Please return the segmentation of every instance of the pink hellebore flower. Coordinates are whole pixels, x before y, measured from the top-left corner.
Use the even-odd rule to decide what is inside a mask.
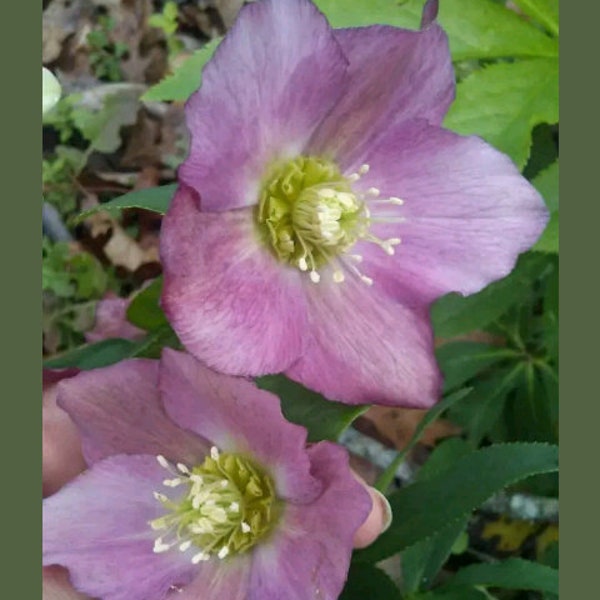
[[[187,101],[186,114],[191,136],[190,154],[179,170],[180,184],[162,226],[161,249],[165,278],[162,306],[186,349],[210,366],[228,374],[254,375],[281,372],[330,398],[351,403],[375,403],[424,408],[438,400],[441,379],[434,357],[429,305],[450,290],[470,295],[511,271],[519,253],[533,246],[548,218],[543,200],[507,157],[478,138],[460,136],[440,127],[454,94],[454,77],[445,32],[434,22],[436,3],[427,3],[420,32],[382,26],[334,30],[309,0],[260,0],[242,8],[239,18],[204,70],[202,87]]]
[[[60,383],[58,402],[76,424],[82,437],[83,454],[90,468],[44,501],[43,550],[44,564],[68,567],[74,588],[88,595],[106,600],[225,600],[335,600],[341,591],[348,571],[354,535],[371,510],[371,497],[349,470],[347,452],[329,441],[306,447],[306,430],[283,419],[277,398],[244,380],[212,372],[189,355],[165,349],[161,361],[135,359],[81,374]]]
[[[135,340],[144,336],[145,332],[132,324],[127,319],[127,310],[131,302],[131,298],[122,298],[111,292],[97,302],[94,328],[85,333],[86,341],[91,343],[111,338],[121,338]]]

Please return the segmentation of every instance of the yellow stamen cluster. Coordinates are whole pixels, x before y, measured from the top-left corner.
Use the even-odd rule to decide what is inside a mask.
[[[154,492],[154,496],[166,510],[166,514],[150,522],[150,526],[161,534],[154,542],[154,552],[161,553],[176,547],[182,552],[190,552],[191,561],[195,564],[209,559],[213,556],[223,559],[228,556],[245,552],[271,531],[280,516],[281,504],[276,498],[272,480],[254,461],[241,455],[221,453],[214,446],[202,464],[191,468],[181,463],[172,466],[162,455],[157,457],[158,463],[173,475],[162,482],[165,487],[173,489],[177,497],[172,498],[161,492]]]

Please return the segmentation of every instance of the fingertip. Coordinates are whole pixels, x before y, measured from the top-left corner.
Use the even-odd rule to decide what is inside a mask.
[[[388,529],[391,524],[393,516],[390,504],[386,497],[380,492],[374,488],[365,484],[361,481],[367,490],[372,500],[372,508],[367,518],[355,534],[354,541],[354,547],[358,549],[368,546],[374,542],[382,533]]]

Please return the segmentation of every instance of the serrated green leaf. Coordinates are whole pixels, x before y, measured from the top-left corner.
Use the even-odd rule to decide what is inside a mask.
[[[436,477],[441,473],[452,466],[456,461],[473,452],[474,447],[465,440],[459,437],[453,437],[441,441],[434,449],[424,464],[418,471],[415,476],[415,481],[427,481]]]
[[[280,398],[283,413],[288,420],[306,427],[308,431],[308,442],[316,442],[322,440],[336,440],[343,431],[359,416],[367,410],[368,406],[364,405],[353,406],[327,400],[318,393],[308,389],[282,375],[269,375],[255,379],[256,383],[259,388],[272,392]]]
[[[469,442],[474,446],[478,446],[486,434],[490,431],[502,414],[506,403],[507,395],[518,385],[518,378],[525,366],[523,362],[519,361],[509,367],[497,369],[490,377],[483,380],[472,382],[473,390],[470,396],[461,404],[453,408],[449,413],[449,419],[465,429]]]
[[[398,468],[406,456],[418,442],[423,434],[426,428],[442,414],[446,410],[463,399],[470,393],[470,389],[463,389],[446,397],[431,408],[429,410],[417,426],[411,438],[408,443],[392,462],[378,479],[375,486],[380,491],[385,492],[391,483]]]
[[[517,558],[511,558],[505,561],[487,564],[482,563],[468,566],[460,570],[448,581],[443,585],[443,589],[450,589],[456,587],[468,585],[491,587],[520,590],[536,590],[551,593],[558,594],[558,571],[542,564]]]
[[[389,499],[394,514],[403,516],[392,521],[390,528],[385,532],[369,547],[356,552],[356,560],[363,562],[377,562],[437,533],[450,524],[464,517],[495,493],[518,481],[539,473],[555,472],[558,468],[558,447],[547,444],[514,443],[490,446],[467,455],[432,479],[415,483],[391,495]]]
[[[118,197],[108,202],[100,204],[88,210],[82,212],[73,219],[73,223],[76,224],[81,222],[90,216],[101,211],[106,211],[112,214],[118,214],[122,209],[133,208],[143,209],[165,215],[178,184],[167,185],[143,189],[133,191]]]
[[[558,55],[558,46],[556,42],[526,22],[512,11],[491,0],[443,0],[440,4],[438,21],[448,34],[452,56],[455,61],[468,59],[510,57],[552,57]],[[419,27],[424,0],[410,0],[403,2],[396,0],[317,0],[317,5],[326,15],[334,27],[351,27],[381,23],[417,30]]]
[[[534,19],[542,25],[552,34],[558,37],[559,33],[559,0],[514,0],[515,4],[519,7],[524,14]]]
[[[449,556],[455,542],[465,529],[469,520],[469,515],[451,524],[428,539],[418,542],[404,551],[401,556],[402,566],[402,588],[405,593],[414,592],[421,588],[429,586]]]
[[[222,38],[216,38],[195,52],[173,73],[146,91],[141,98],[142,101],[186,101],[190,95],[200,87],[202,76],[202,71],[205,65],[211,58]]]
[[[401,600],[400,591],[387,574],[377,567],[367,564],[359,564],[353,563],[351,565],[347,581],[339,600]]]
[[[156,279],[149,285],[138,293],[132,300],[128,306],[126,315],[129,322],[138,327],[147,331],[152,331],[164,326],[168,325],[168,321],[159,304],[160,298],[162,291],[163,280],[162,276]]]
[[[456,98],[445,119],[444,126],[461,134],[468,135],[475,134],[510,156],[520,169],[524,167],[529,156],[531,144],[531,132],[534,126],[541,123],[553,124],[558,122],[558,61],[554,59],[530,59],[507,63],[496,63],[475,71],[458,84]]]
[[[537,175],[532,182],[535,187],[542,195],[550,212],[550,220],[546,228],[541,237],[533,248],[533,250],[544,252],[558,253],[559,249],[559,165],[557,161],[549,167]]]
[[[509,403],[510,412],[507,416],[514,438],[520,440],[556,443],[558,433],[558,424],[557,420],[558,414],[558,396],[556,395],[551,399],[546,393],[545,385],[542,379],[544,373],[548,370],[553,371],[550,367],[539,367],[528,361],[524,363],[524,368],[521,372],[515,396]],[[556,406],[551,405],[556,401]]]
[[[530,253],[521,256],[513,272],[505,278],[491,284],[478,293],[466,297],[453,293],[440,298],[432,307],[431,316],[437,338],[450,338],[476,330],[484,328],[502,315],[513,305],[521,300],[529,292],[532,283],[546,263],[545,257],[534,253]]]
[[[436,349],[436,357],[444,376],[444,391],[451,391],[462,385],[477,374],[495,364],[508,358],[514,359],[516,355],[515,351],[511,349],[478,342],[459,341],[445,344]]]

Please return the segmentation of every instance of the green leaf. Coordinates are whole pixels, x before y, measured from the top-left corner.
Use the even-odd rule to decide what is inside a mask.
[[[478,342],[460,341],[448,343],[436,349],[436,357],[444,377],[444,391],[451,391],[464,384],[480,372],[497,363],[508,358],[513,358],[517,355],[514,350],[504,347],[500,347]]]
[[[544,252],[558,253],[559,249],[559,165],[557,161],[549,167],[537,175],[532,182],[535,187],[542,195],[550,212],[550,220],[546,228],[541,237],[533,248],[533,250]]]
[[[55,369],[74,367],[84,370],[92,369],[110,365],[132,356],[135,351],[137,344],[132,341],[120,338],[112,338],[94,343],[85,345],[48,360],[44,362],[44,368]]]
[[[466,432],[469,442],[475,447],[479,445],[501,416],[505,407],[508,394],[517,386],[519,376],[525,366],[523,361],[519,361],[509,367],[497,369],[490,377],[473,383],[472,393],[464,402],[453,408],[449,413],[450,420],[463,427]]]
[[[336,440],[343,431],[359,416],[367,410],[368,406],[364,405],[353,406],[327,400],[323,396],[292,381],[281,375],[269,375],[255,379],[256,383],[259,388],[272,392],[280,398],[283,413],[288,420],[306,427],[308,431],[308,442],[316,442],[322,440]]]
[[[513,0],[523,13],[539,22],[542,25],[552,34],[558,38],[559,32],[559,0]]]
[[[179,350],[183,348],[177,336],[168,323],[150,332],[144,339],[137,343],[132,353],[131,357],[151,358],[156,359],[160,358],[164,347],[170,347]]]
[[[434,421],[446,410],[469,394],[470,389],[464,389],[448,396],[428,410],[426,414],[415,429],[414,433],[408,443],[385,470],[383,474],[379,477],[375,485],[378,490],[385,492],[391,483],[398,468],[406,456],[412,449],[420,439],[427,427]]]
[[[510,57],[554,57],[558,55],[558,46],[557,42],[526,22],[512,11],[491,0],[443,0],[440,4],[438,21],[448,34],[452,56],[455,61],[468,59]],[[396,0],[317,0],[317,5],[326,15],[334,27],[350,27],[381,23],[417,30],[419,27],[424,0],[409,0],[403,3]]]
[[[473,452],[474,448],[469,442],[459,437],[453,437],[441,441],[433,450],[425,463],[418,471],[415,476],[415,481],[426,481],[431,480],[450,467],[457,461],[463,457]]]
[[[546,393],[553,388],[557,392],[557,380],[550,380],[548,374],[544,375],[547,371],[554,372],[549,366],[536,365],[530,361],[525,361],[518,382],[518,386],[515,394],[508,404],[506,419],[509,424],[513,439],[555,443],[558,435],[558,396],[556,392],[552,397]]]
[[[92,208],[81,213],[73,220],[76,225],[95,213],[102,211],[106,211],[112,214],[118,214],[122,209],[133,208],[144,209],[165,215],[178,184],[167,185],[137,190],[127,193],[108,202],[97,205]]]
[[[411,596],[409,600],[489,600],[490,596],[483,592],[472,587],[464,587],[460,588],[446,590],[445,588]]]
[[[149,285],[138,293],[132,300],[127,309],[127,320],[138,327],[147,331],[152,331],[164,326],[168,325],[168,321],[159,304],[160,297],[162,292],[163,279],[162,276],[156,279]]]
[[[558,123],[558,61],[554,59],[541,59],[492,64],[474,72],[458,84],[456,98],[445,119],[444,126],[464,135],[476,134],[510,156],[520,169],[524,167],[529,156],[532,138],[531,133],[534,126],[541,123]]]
[[[112,338],[89,344],[84,345],[47,360],[43,364],[44,368],[56,369],[74,367],[84,370],[94,369],[110,365],[129,358],[139,357],[148,358],[159,358],[165,346],[181,349],[181,345],[176,335],[168,324],[150,332],[143,340],[135,341],[119,338]]]
[[[422,587],[430,585],[450,554],[457,539],[465,529],[470,519],[468,515],[444,528],[429,538],[416,543],[402,552],[401,559],[402,563],[403,591],[407,593],[416,591]]]
[[[338,600],[363,600],[367,599],[376,600],[401,600],[400,591],[387,574],[377,567],[367,564],[362,564],[352,563],[350,569],[347,582]]]
[[[142,88],[138,86],[128,87],[115,86],[114,91],[85,101],[85,94],[74,96],[72,103],[72,119],[75,125],[90,143],[90,148],[103,153],[111,153],[117,150],[121,145],[120,129],[124,126],[135,124],[139,107],[139,99]],[[100,107],[96,109],[92,108],[95,103],[100,103]],[[86,93],[90,95],[94,92],[90,91]]]
[[[558,211],[559,205],[559,162],[557,160],[548,167],[536,175],[536,176],[532,181],[532,183],[543,197],[550,212]]]
[[[551,214],[550,219],[542,235],[533,248],[533,250],[549,253],[559,253],[559,217],[558,212],[555,213]]]
[[[374,544],[356,552],[356,559],[363,562],[377,562],[437,533],[455,521],[462,519],[496,492],[522,479],[536,474],[558,471],[558,447],[547,444],[514,443],[494,445],[471,453],[458,460],[449,468],[429,480],[415,483],[391,495],[389,499],[394,514],[404,516],[394,520],[388,530],[382,534]]]
[[[449,294],[439,299],[432,307],[431,316],[437,338],[450,338],[485,327],[497,319],[511,307],[529,293],[532,283],[546,263],[546,258],[531,252],[521,256],[514,270],[506,277],[491,284],[478,293],[465,297],[455,293]]]
[[[481,563],[468,566],[458,571],[454,577],[444,584],[443,589],[448,589],[460,586],[469,585],[521,590],[536,590],[550,593],[558,594],[558,571],[542,564],[517,558],[511,558],[505,561],[487,564]]]
[[[190,95],[200,87],[202,76],[202,71],[205,65],[211,58],[222,38],[216,38],[195,52],[173,73],[146,91],[141,97],[141,101],[186,101]]]

